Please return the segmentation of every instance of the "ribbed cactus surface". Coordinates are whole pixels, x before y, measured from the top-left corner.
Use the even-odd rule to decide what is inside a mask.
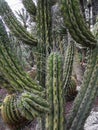
[[[82,15],[80,9],[80,4],[78,0],[61,0],[62,5],[61,6],[62,11],[64,16],[64,21],[69,30],[69,31],[71,35],[77,43],[81,44],[83,46],[90,47],[94,47],[96,43],[96,41],[94,37],[91,33],[86,25],[86,23],[85,23]]]
[[[24,126],[26,122],[31,121],[32,121],[36,118],[46,113],[47,112],[49,112],[49,106],[48,102],[44,99],[36,95],[32,94],[28,92],[25,92],[19,95],[14,94],[6,96],[6,98],[5,98],[1,107],[1,114],[3,118],[3,119],[7,124],[10,128],[15,128],[17,130],[17,129],[22,127]]]
[[[98,87],[98,77],[97,79],[98,73],[98,46],[97,41],[91,33],[86,25],[81,13],[79,0],[62,0],[60,1],[62,13],[64,20],[65,25],[68,29],[72,37],[76,42],[80,44],[84,47],[88,47],[89,48],[87,68],[86,69],[81,89],[75,100],[72,110],[69,116],[66,125],[64,112],[65,102],[65,96],[67,92],[71,89],[71,94],[73,89],[74,84],[71,80],[72,68],[73,64],[74,52],[74,44],[72,39],[71,43],[68,46],[67,52],[64,56],[65,56],[64,60],[61,54],[55,50],[59,50],[53,42],[52,21],[52,5],[58,1],[48,0],[39,0],[36,7],[32,0],[25,1],[27,0],[22,0],[22,1],[28,12],[36,17],[37,32],[37,36],[35,38],[28,32],[25,29],[17,19],[13,13],[9,6],[5,0],[0,0],[0,14],[5,23],[17,38],[26,44],[36,46],[37,53],[36,58],[37,56],[37,67],[38,71],[37,76],[38,84],[37,81],[31,79],[21,67],[17,59],[13,53],[12,54],[9,45],[9,40],[3,24],[2,20],[0,20],[0,71],[5,77],[8,81],[10,86],[4,85],[8,92],[15,93],[5,97],[4,101],[1,108],[1,113],[4,120],[11,128],[16,130],[24,125],[25,121],[30,121],[40,116],[40,117],[44,114],[46,114],[46,130],[83,130],[83,126],[88,115],[92,107],[93,102],[96,96],[97,91]],[[15,124],[16,128],[12,126]],[[48,56],[47,62],[45,61]],[[44,127],[41,128],[44,130]]]
[[[48,58],[47,63],[47,79],[46,83],[47,91],[47,98],[51,106],[51,111],[48,115],[47,113],[46,122],[46,129],[49,130],[64,130],[65,128],[65,119],[63,115],[64,115],[64,92],[62,86],[61,87],[63,72],[63,63],[62,56],[57,52],[53,52],[53,54],[52,52]]]
[[[73,67],[73,63],[75,50],[75,45],[73,40],[71,40],[67,48],[66,52],[64,56],[64,61],[63,74],[63,83],[62,85],[66,90],[71,79],[72,71]]]
[[[62,11],[64,15],[64,19],[65,23],[68,28],[69,31],[71,35],[74,39],[74,40],[80,44],[85,47],[85,46],[91,48],[93,48],[92,49],[89,49],[88,57],[88,61],[86,70],[84,76],[83,82],[81,88],[81,89],[75,100],[72,110],[67,121],[67,126],[66,130],[83,130],[83,128],[85,121],[89,114],[91,110],[92,106],[93,103],[96,96],[97,90],[97,85],[96,85],[98,81],[97,82],[98,64],[98,49],[96,40],[89,30],[88,29],[83,19],[83,17],[80,11],[79,2],[78,0],[62,0]],[[96,47],[94,50],[93,47],[95,46]]]
[[[18,39],[29,45],[32,45],[37,46],[37,42],[36,38],[32,38],[34,37],[28,32],[26,30],[17,19],[16,17],[9,6],[5,0],[0,0],[0,14],[5,22],[6,24],[7,26],[8,24],[9,29],[13,32]]]
[[[66,101],[70,101],[74,99],[76,96],[78,92],[77,89],[77,82],[75,78],[75,77],[72,76],[69,82],[68,81],[68,85],[66,89],[65,90],[65,99]]]
[[[98,80],[97,82],[98,65],[98,53],[97,55],[98,51],[97,52],[98,48],[96,47],[97,48],[92,51],[91,49],[90,55],[88,61],[88,63],[86,71],[84,75],[83,83],[81,87],[81,89],[74,103],[74,105],[71,113],[70,114],[67,124],[67,129],[72,130],[77,129],[75,130],[83,129],[83,126],[87,117],[88,116],[90,111],[91,111],[92,105],[96,96],[98,87],[97,84]]]
[[[2,20],[0,20],[0,59],[0,70],[8,81],[10,85],[6,85],[2,86],[5,87],[8,91],[10,93],[18,93],[17,97],[15,94],[11,95],[7,95],[9,96],[5,97],[4,102],[2,105],[1,110],[2,116],[4,120],[8,125],[11,129],[16,129],[20,128],[25,125],[25,120],[27,121],[31,121],[35,119],[37,117],[41,116],[47,112],[49,112],[49,105],[45,98],[45,92],[43,88],[35,81],[30,78],[22,68],[18,60],[13,53],[11,53],[9,43],[10,42],[8,38],[6,30],[3,24]],[[23,93],[25,89],[26,92],[27,90],[27,93]],[[15,113],[14,111],[15,109]],[[21,121],[22,119],[22,123]]]

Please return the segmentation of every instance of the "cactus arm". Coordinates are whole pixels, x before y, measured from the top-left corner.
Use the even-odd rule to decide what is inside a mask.
[[[19,80],[21,79],[20,83],[22,81],[23,83],[21,84],[25,84],[25,86],[30,92],[34,87],[35,86],[38,84],[34,81],[34,83],[21,68],[22,67],[18,64],[20,63],[16,61],[18,61],[16,57],[12,54],[11,55],[9,44],[9,40],[7,34],[5,30],[5,28],[3,24],[2,20],[0,20],[0,29],[2,30],[0,34],[1,38],[0,36],[1,41],[0,43],[1,43],[0,47],[1,59],[2,61],[0,62],[4,62],[2,63],[6,65],[7,63],[9,68],[8,72],[9,71],[11,72],[10,75],[13,73],[18,79]],[[42,87],[41,88],[39,85],[38,90],[41,91],[43,90]],[[3,66],[4,69],[4,65]],[[27,86],[29,87],[26,87]],[[35,88],[36,90],[36,87]]]
[[[37,46],[37,40],[32,37],[31,34],[29,34],[17,19],[8,5],[7,2],[6,2],[2,0],[0,0],[0,13],[3,19],[9,28],[15,35],[18,39],[23,41],[25,43],[29,45],[32,45]]]
[[[76,34],[75,31],[74,31],[72,26],[70,22],[68,11],[67,5],[67,1],[62,1],[61,9],[63,13],[64,21],[65,24],[73,38],[74,39],[79,43],[83,44],[82,43],[79,38]],[[79,42],[79,41],[80,41],[81,42]]]
[[[76,34],[82,42],[83,44],[84,42],[84,46],[86,44],[90,44],[90,40],[89,42],[86,37],[83,36],[85,35],[82,35],[81,31],[78,26],[76,22],[76,20],[73,14],[73,11],[71,6],[71,2],[69,1],[67,1],[68,8],[67,6],[68,12],[67,10],[68,13],[70,22],[73,28],[76,33]]]
[[[13,74],[14,80],[17,84],[18,82],[18,84],[21,88],[21,90],[24,89],[22,90],[27,89],[28,91],[32,91],[36,93],[36,92],[40,93],[41,89],[42,90],[41,88],[39,92],[39,90],[36,91],[36,86],[35,89],[34,89],[33,85],[28,82],[25,78],[25,76],[23,79],[23,75],[22,77],[19,72],[16,70],[15,72],[15,68],[9,58],[7,54],[6,55],[6,50],[4,50],[4,48],[1,49],[0,47],[1,56],[3,64],[3,66],[7,66],[6,65],[8,66],[6,68],[4,67],[5,70],[7,70],[8,73],[8,70],[10,75]],[[4,51],[2,51],[3,49]],[[39,89],[39,87],[37,88]]]
[[[96,39],[95,41],[93,34],[91,38],[91,34],[90,31],[88,31],[90,36],[87,37],[87,33],[84,34],[85,31],[83,30],[84,28],[79,28],[77,21],[75,17],[76,14],[74,14],[73,6],[71,1],[65,0],[66,1],[62,0],[62,10],[64,13],[65,23],[67,26],[69,30],[69,31],[74,39],[75,40],[80,44],[87,47],[90,46],[94,47],[96,44]],[[85,26],[83,23],[83,27]],[[67,17],[67,22],[66,20]],[[85,30],[87,30],[86,28]],[[78,12],[79,14],[79,11]]]
[[[64,130],[65,128],[65,119],[63,115],[64,115],[64,99],[63,90],[61,86],[62,72],[63,67],[62,63],[62,59],[61,55],[57,52],[55,52],[50,54],[48,59],[47,62],[47,76],[46,80],[47,79],[46,83],[47,91],[47,98],[51,106],[51,111],[48,115],[47,113],[46,122],[46,129],[49,130]]]
[[[54,96],[53,100],[54,108],[53,107],[54,111],[54,121],[53,119],[54,128],[52,129],[58,129],[59,127],[59,101],[58,88],[58,77],[57,73],[58,69],[57,71],[58,67],[58,63],[57,59],[58,61],[57,56],[55,53],[53,59],[53,65],[54,63],[53,68],[53,98]]]
[[[68,88],[66,88],[71,78],[72,70],[73,66],[73,62],[75,49],[74,41],[70,41],[70,44],[69,44],[65,54],[64,68],[63,71],[63,82],[62,86],[67,89]]]
[[[96,42],[95,38],[90,31],[86,25],[86,24],[83,17],[82,13],[80,9],[80,4],[78,0],[71,0],[72,8],[74,11],[73,11],[75,18],[77,22],[78,27],[79,27],[83,34],[84,35],[85,35],[86,39],[87,37],[89,41],[90,40],[92,42]]]
[[[88,114],[89,114],[90,111],[92,107],[92,104],[96,96],[95,92],[97,88],[96,81],[97,83],[97,79],[96,76],[97,78],[98,68],[98,51],[97,53],[98,48],[95,48],[95,50],[91,51],[91,53],[89,57],[88,66],[87,64],[87,69],[84,75],[83,84],[82,84],[80,92],[76,98],[72,111],[69,117],[68,124],[67,130],[68,129],[74,130],[74,129],[78,130],[78,128],[81,128],[82,124],[84,124]],[[85,114],[82,113],[84,112]],[[79,122],[79,126],[78,124]]]
[[[59,100],[58,98],[59,102],[59,116],[60,122],[59,120],[59,125],[58,129],[60,130],[64,130],[66,125],[65,119],[63,115],[64,115],[65,111],[65,103],[64,90],[61,82],[63,78],[63,66],[62,68],[63,64],[62,58],[60,54],[58,54],[58,67],[57,65],[58,69],[58,96]]]
[[[34,16],[36,15],[36,8],[35,3],[31,0],[26,1],[28,0],[22,0],[22,2],[24,6],[29,13]]]
[[[37,11],[37,31],[38,39],[38,43],[37,50],[38,48],[37,61],[37,67],[38,69],[37,78],[40,84],[44,87],[45,87],[45,68],[46,64],[45,66],[46,56],[46,49],[45,34],[45,23],[44,19],[45,21],[44,15],[45,11],[44,13],[44,1],[40,0],[39,2],[38,0],[37,6],[38,4]]]
[[[49,130],[53,130],[53,119],[54,115],[53,102],[53,86],[52,88],[53,84],[53,70],[52,72],[53,68],[53,54],[50,54],[52,55],[47,58],[50,60],[47,60],[47,70],[46,85],[47,89],[46,90],[47,95],[47,99],[50,104],[51,109],[50,113],[47,113],[46,118],[46,129]]]

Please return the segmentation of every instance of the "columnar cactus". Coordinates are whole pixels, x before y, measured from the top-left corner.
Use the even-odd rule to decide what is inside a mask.
[[[91,34],[88,30],[83,20],[79,10],[79,1],[77,0],[62,0],[62,11],[64,14],[64,16],[65,20],[64,20],[72,36],[77,42],[83,46],[86,46],[90,48],[88,56],[88,62],[86,71],[84,75],[83,84],[82,82],[81,90],[76,98],[75,102],[74,103],[73,108],[70,114],[69,118],[67,122],[67,128],[65,129],[74,130],[78,130],[83,129],[83,126],[87,117],[88,117],[89,113],[91,110],[93,102],[96,96],[96,92],[98,88],[97,83],[98,63],[98,53],[97,49],[98,49],[97,45],[96,40]],[[66,20],[67,18],[67,21],[65,21]],[[94,47],[95,45],[95,49]]]
[[[46,76],[47,80],[46,82],[47,90],[47,97],[49,102],[51,106],[51,112],[47,115],[46,120],[46,129],[49,130],[64,130],[65,128],[65,120],[63,114],[64,116],[64,108],[65,110],[64,106],[65,102],[64,104],[64,93],[62,85],[62,80],[61,82],[63,75],[63,64],[61,55],[57,52],[53,52],[53,54],[52,52],[48,58],[47,63],[47,78]]]

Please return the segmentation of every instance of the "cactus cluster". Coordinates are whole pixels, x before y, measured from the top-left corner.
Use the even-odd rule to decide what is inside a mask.
[[[74,104],[71,112],[67,121],[67,128],[65,129],[74,130],[82,130],[84,125],[85,121],[87,118],[91,110],[92,106],[93,103],[96,96],[96,92],[98,88],[97,84],[98,80],[97,79],[98,67],[97,62],[98,64],[98,53],[97,48],[98,50],[96,39],[91,34],[88,30],[85,23],[83,22],[83,18],[81,15],[81,13],[79,7],[79,1],[77,0],[62,0],[62,11],[64,15],[64,19],[65,23],[67,26],[72,37],[80,44],[85,47],[85,46],[89,48],[88,59],[87,67],[85,72],[83,82],[81,88],[81,89],[74,102]]]
[[[35,38],[28,32],[26,30],[17,19],[13,13],[9,6],[5,0],[0,0],[0,14],[5,23],[17,38],[26,44],[36,47],[37,53],[36,52],[37,66],[37,80],[32,80],[22,68],[17,58],[11,51],[9,45],[9,41],[6,30],[1,19],[0,22],[0,73],[3,80],[2,83],[0,79],[0,82],[4,88],[5,87],[8,91],[9,95],[5,97],[4,101],[1,107],[1,113],[4,120],[10,127],[11,129],[16,130],[23,127],[26,122],[34,120],[37,117],[42,117],[42,130],[83,130],[83,125],[91,110],[93,102],[96,96],[98,87],[97,85],[98,83],[97,77],[98,71],[98,47],[96,38],[92,35],[85,23],[82,16],[79,5],[79,0],[61,0],[59,3],[61,7],[62,15],[64,17],[64,21],[65,25],[68,29],[73,39],[69,41],[68,39],[68,44],[66,53],[64,53],[64,48],[61,55],[59,48],[54,43],[53,33],[52,28],[52,6],[58,1],[48,0],[38,0],[36,7],[32,0],[22,0],[22,2],[26,8],[29,13],[36,18],[37,31],[37,35]],[[71,112],[66,122],[65,120],[65,115],[64,110],[66,106],[66,102],[67,98],[73,98],[71,94],[75,94],[76,90],[76,84],[72,78],[71,79],[72,74],[73,64],[75,49],[75,41],[84,47],[87,47],[89,52],[88,57],[87,67],[85,72],[83,81],[81,89],[76,98]],[[58,46],[63,46],[59,38]],[[42,114],[45,114],[44,119]],[[16,126],[16,128],[13,127]]]
[[[13,94],[11,95],[7,95],[9,96],[5,97],[4,101],[1,107],[1,114],[4,120],[8,125],[10,128],[15,129],[17,129],[23,126],[24,126],[24,121],[31,121],[35,119],[36,117],[40,116],[44,113],[48,112],[49,110],[49,106],[45,98],[45,89],[39,85],[36,81],[32,80],[22,68],[21,65],[18,60],[12,52],[11,54],[10,42],[5,28],[2,20],[0,20],[0,60],[0,69],[2,81],[2,87],[7,89],[9,94]],[[14,124],[17,127],[15,128],[14,128]],[[17,114],[14,111],[14,108],[17,113]],[[17,117],[17,115],[18,114],[19,117]],[[25,94],[24,92],[25,90]],[[17,97],[16,95],[17,93]],[[19,124],[20,122],[20,126]]]

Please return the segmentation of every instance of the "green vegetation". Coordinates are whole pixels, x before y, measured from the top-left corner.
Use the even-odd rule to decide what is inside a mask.
[[[55,35],[54,35],[52,19],[52,6],[58,1],[48,0],[38,0],[37,7],[32,0],[22,0],[22,2],[27,11],[29,12],[31,17],[35,17],[36,21],[37,31],[37,35],[33,36],[32,33],[28,32],[25,26],[24,26],[19,22],[6,1],[4,0],[0,0],[0,14],[2,18],[0,21],[0,82],[1,86],[7,90],[8,94],[5,98],[1,106],[1,114],[3,119],[10,129],[14,130],[21,129],[26,125],[26,122],[30,122],[37,118],[41,117],[41,128],[39,129],[46,130],[82,130],[85,122],[91,110],[94,101],[97,95],[98,83],[98,46],[96,38],[92,34],[87,27],[80,10],[80,4],[78,0],[62,0],[58,3],[61,8],[62,16],[66,27],[68,31],[64,28],[60,30],[55,30]],[[32,51],[35,47],[36,52],[34,57],[36,61],[37,71],[37,79],[32,79],[24,70],[22,65],[14,51],[11,51],[11,44],[15,43],[10,42],[10,38],[7,33],[3,21],[6,22],[5,23],[13,34],[20,41],[32,47]],[[88,50],[87,65],[80,91],[77,95],[76,86],[76,82],[72,75],[73,65],[75,50],[75,43],[87,48]],[[68,98],[73,100],[73,95],[76,96],[72,110],[69,115],[67,121],[65,118],[65,112],[66,102]],[[67,35],[68,40],[63,40],[65,35]],[[68,46],[65,45],[67,41]]]

